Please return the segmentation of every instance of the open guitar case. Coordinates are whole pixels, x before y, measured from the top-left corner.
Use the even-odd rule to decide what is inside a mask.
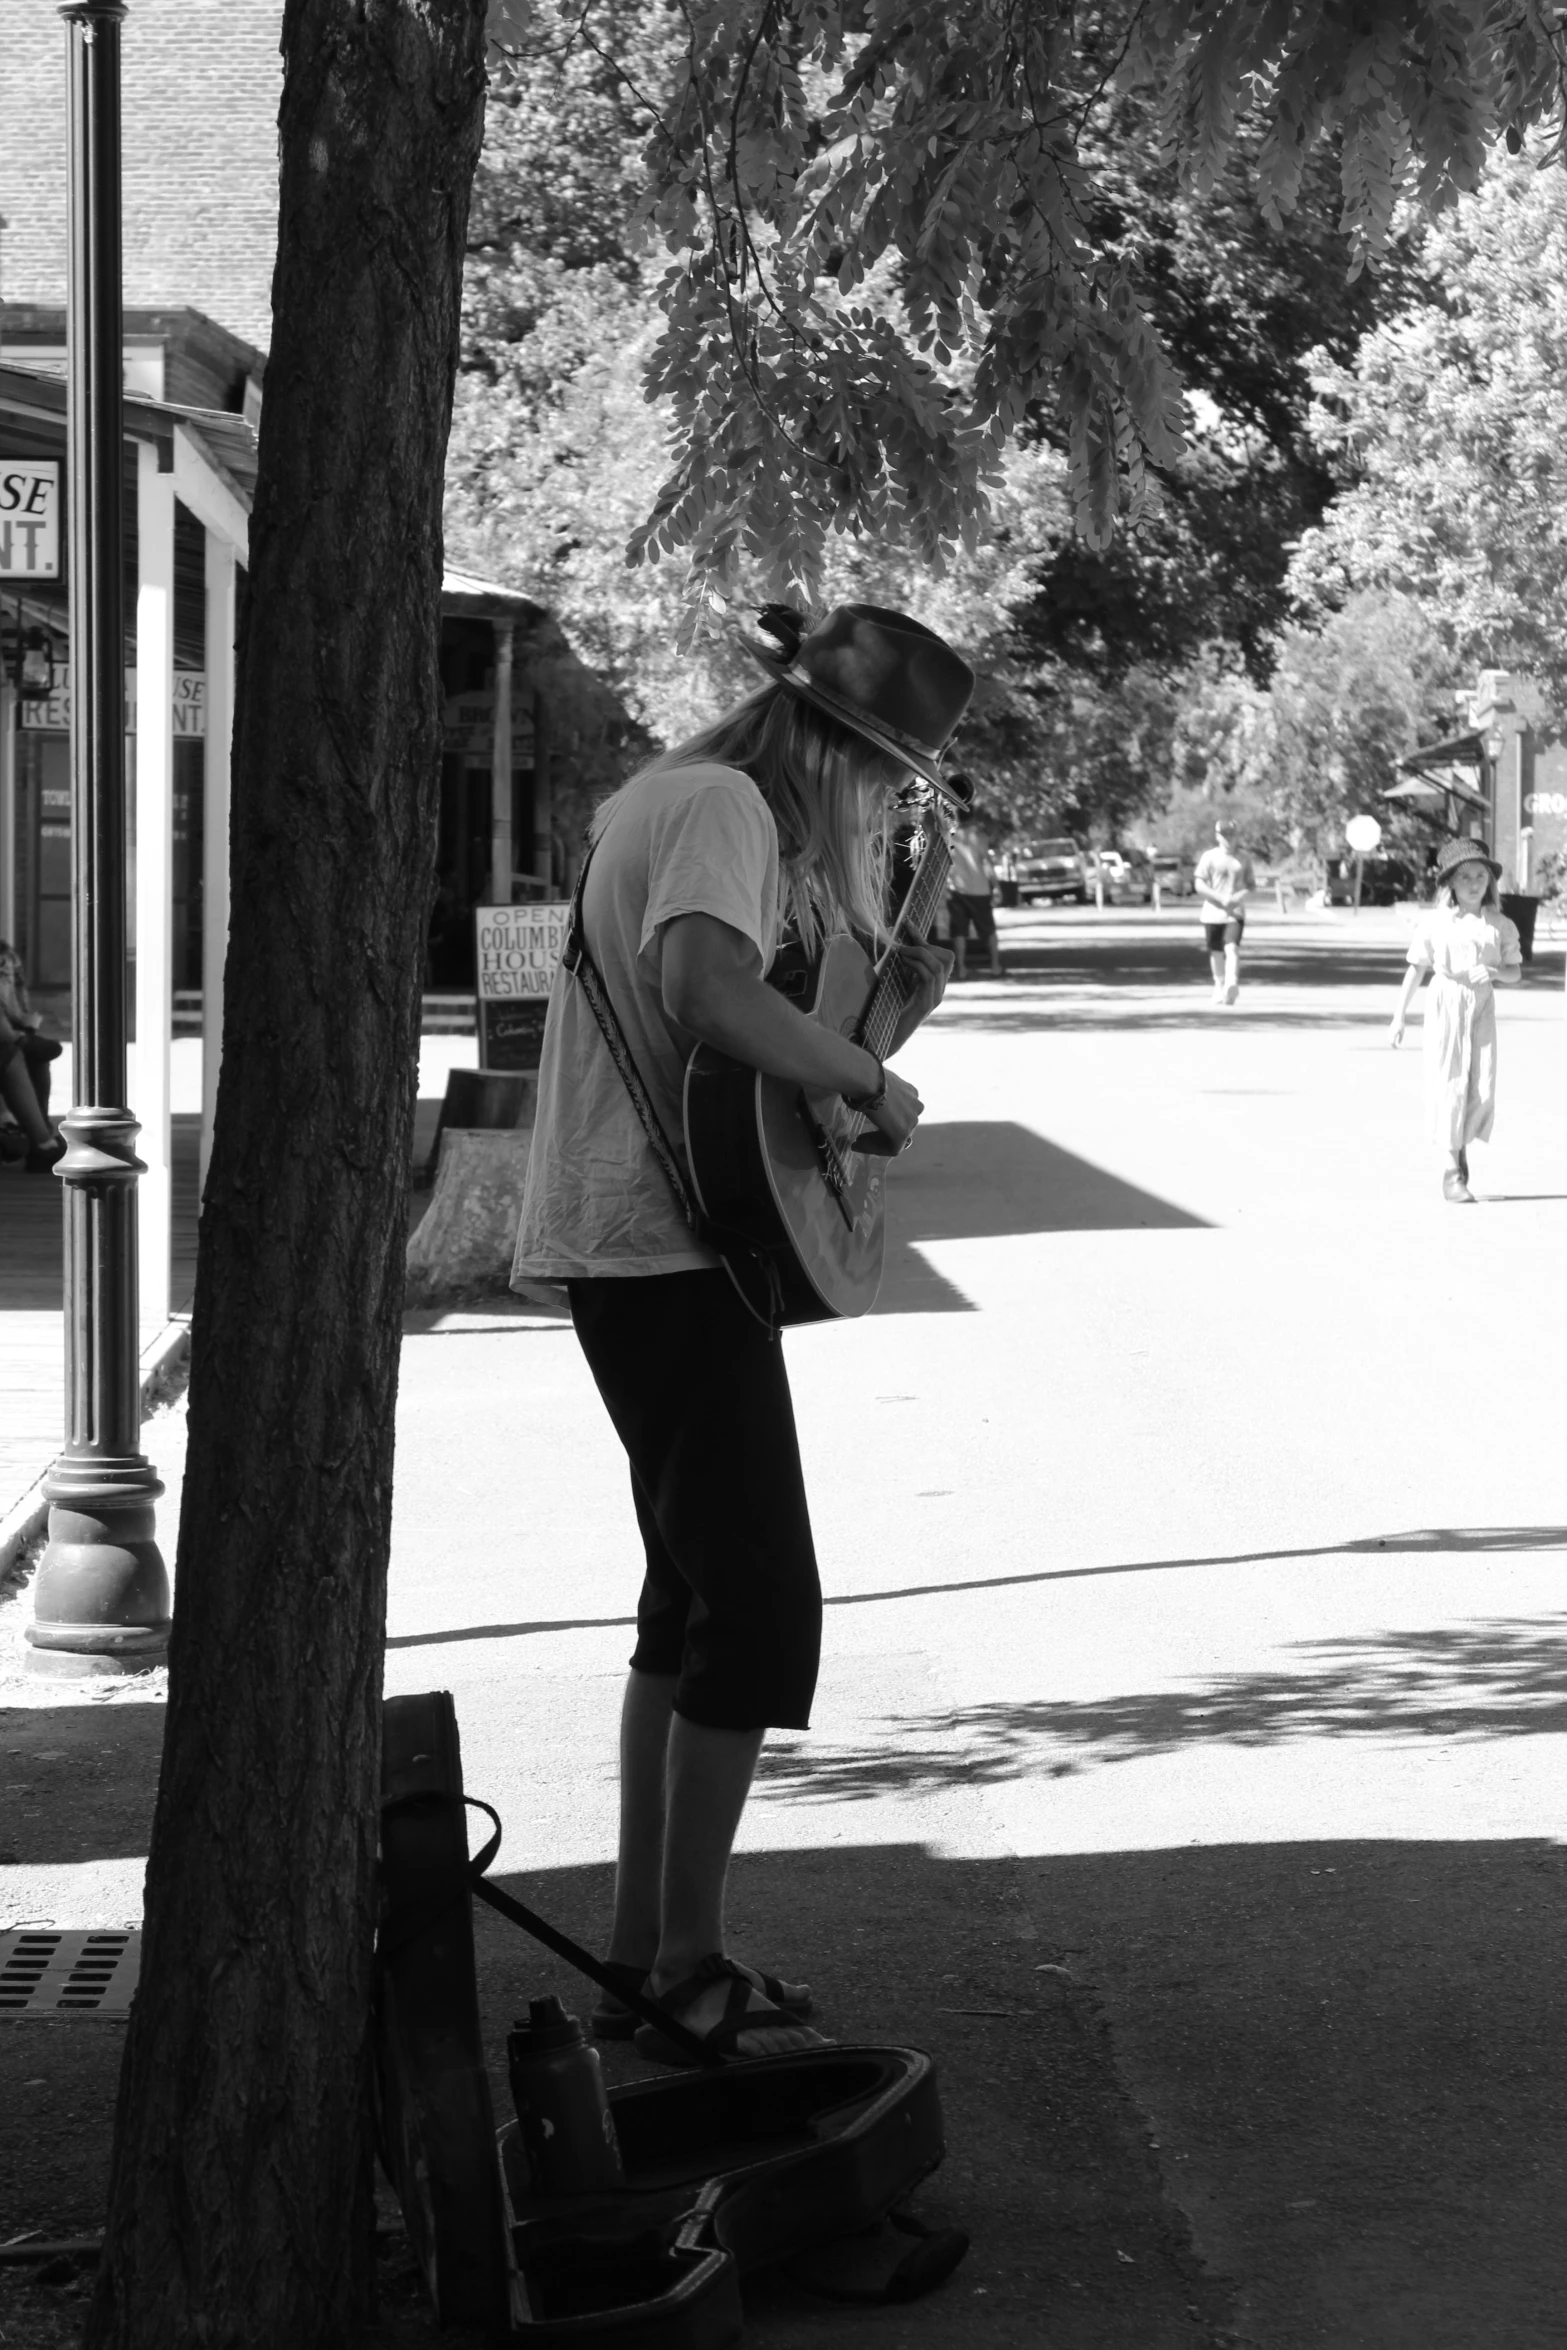
[[[597,1983],[606,1982],[597,1959],[484,1878],[501,1838],[496,1815],[464,1794],[455,1706],[446,1691],[390,1699],[385,1703],[375,2038],[379,2147],[439,2321],[574,2350],[713,2350],[739,2339],[743,2276],[784,2262],[828,2297],[864,2304],[909,2300],[944,2280],[968,2248],[960,2230],[930,2231],[897,2208],[944,2154],[934,2064],[920,2050],[845,2046],[719,2064],[608,2090],[627,2183],[613,2192],[543,2198],[531,2194],[515,2122],[496,2130],[481,2038],[471,1900],[480,1897]],[[469,1859],[468,1809],[484,1811],[495,1825],[485,1849]],[[668,2034],[691,2039],[654,2001],[633,2001]],[[876,2252],[871,2282],[856,2257],[862,2243]],[[886,2242],[901,2256],[887,2269]]]

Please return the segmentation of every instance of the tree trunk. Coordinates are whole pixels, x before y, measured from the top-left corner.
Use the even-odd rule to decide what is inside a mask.
[[[118,2097],[107,2243],[86,2337],[93,2350],[305,2350],[349,2340],[371,2284],[368,2044],[385,1587],[420,980],[433,868],[440,726],[438,670],[442,476],[456,358],[465,221],[483,118],[484,0],[286,0],[280,241],[251,549],[251,597],[236,709],[232,926],[214,1150],[202,1219],[166,1742],[148,1871],[144,1960]]]

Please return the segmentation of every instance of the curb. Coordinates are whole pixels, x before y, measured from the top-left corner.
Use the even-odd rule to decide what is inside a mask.
[[[188,1357],[190,1338],[189,1320],[172,1321],[143,1351],[140,1360],[142,1412],[169,1392],[176,1373]],[[19,1557],[45,1529],[49,1506],[43,1490],[47,1470],[0,1519],[0,1582],[12,1572]]]

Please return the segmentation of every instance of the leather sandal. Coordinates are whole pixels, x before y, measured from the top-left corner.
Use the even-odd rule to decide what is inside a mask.
[[[799,2016],[767,2001],[757,2006],[757,1989],[749,1973],[737,1962],[715,1952],[702,1960],[690,1976],[664,1993],[649,1993],[676,2019],[689,2025],[689,2011],[714,1983],[728,1978],[731,1987],[719,2022],[701,2035],[707,2056],[718,2059],[744,2059],[740,2040],[755,2032],[782,2029],[807,2033],[806,2045],[813,2048],[832,2046],[831,2042],[803,2025]],[[650,2024],[639,2024],[633,2033],[634,2043],[640,2054],[672,2066],[691,2070],[700,2060]]]
[[[634,2011],[611,1992],[605,1991],[590,2016],[590,2027],[596,2039],[632,2039],[640,2020]],[[759,1987],[764,1998],[794,2021],[805,2021],[813,2011],[813,2001],[807,1985],[793,1991],[776,1976],[757,1969],[749,1970],[754,1987]],[[635,1992],[646,1992],[649,1971],[629,1963],[606,1961],[604,1969],[620,1988]]]

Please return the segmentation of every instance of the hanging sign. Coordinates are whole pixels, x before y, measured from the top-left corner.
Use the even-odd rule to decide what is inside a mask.
[[[205,672],[176,669],[173,674],[172,729],[175,739],[202,738],[205,734]],[[53,689],[46,699],[20,703],[20,724],[25,731],[68,732],[71,724],[71,675],[68,665],[56,669]],[[133,735],[137,730],[137,671],[126,670],[126,730]]]
[[[0,456],[0,578],[31,581],[51,581],[59,577],[60,522],[60,466],[58,460],[24,460]]]
[[[547,1004],[567,934],[570,909],[566,902],[475,908],[477,996],[481,1069],[532,1070],[539,1066]]]

